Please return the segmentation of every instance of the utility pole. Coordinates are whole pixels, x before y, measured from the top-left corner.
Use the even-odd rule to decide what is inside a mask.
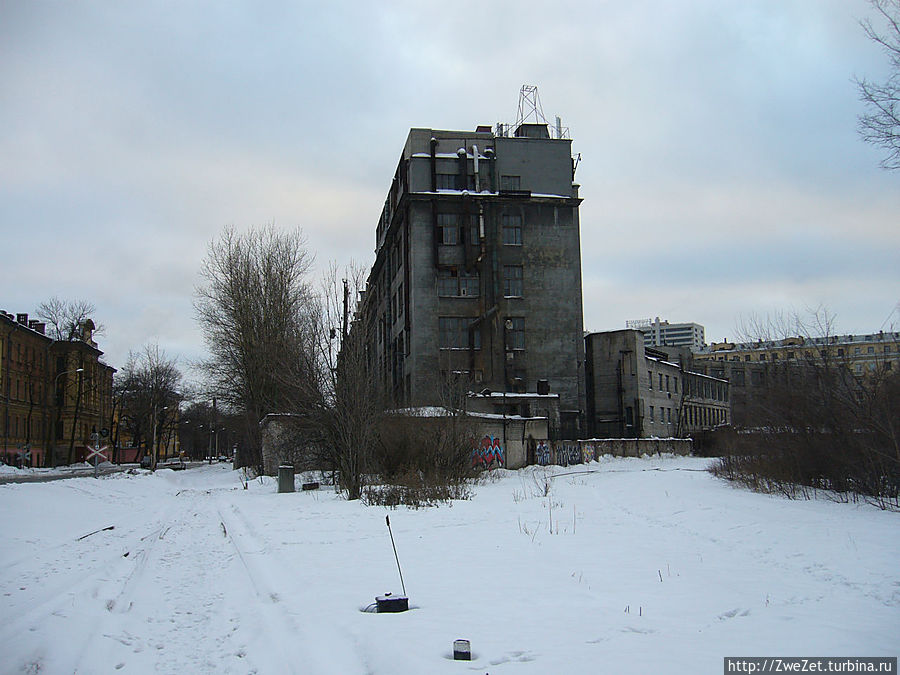
[[[347,337],[348,333],[349,296],[348,280],[343,278],[343,312],[342,335],[342,347]]]

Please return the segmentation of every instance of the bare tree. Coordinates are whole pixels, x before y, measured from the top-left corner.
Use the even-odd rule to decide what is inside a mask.
[[[285,411],[292,398],[291,387],[306,384],[284,376],[283,367],[292,372],[302,369],[295,364],[309,363],[309,326],[315,316],[315,304],[306,278],[313,262],[300,229],[281,233],[271,225],[240,234],[227,227],[220,238],[211,244],[201,270],[203,284],[196,289],[195,308],[210,356],[199,365],[215,397],[244,416],[249,442],[236,459],[236,465],[262,467],[259,422],[268,413]]]
[[[900,0],[869,0],[876,13],[884,22],[884,29],[876,27],[869,18],[864,19],[861,24],[867,36],[884,50],[889,60],[890,70],[887,80],[882,83],[856,78],[861,100],[866,104],[867,112],[859,117],[859,133],[866,142],[884,148],[888,154],[881,162],[882,169],[895,170],[900,169]]]
[[[889,360],[877,355],[863,364],[852,362],[833,332],[833,316],[820,308],[805,319],[795,317],[790,323],[798,330],[789,338],[794,357],[754,365],[761,372],[760,385],[747,390],[745,417],[746,433],[735,438],[736,454],[723,459],[722,473],[757,487],[793,494],[806,494],[805,489],[830,489],[846,495],[863,495],[883,505],[897,507],[900,496],[900,432],[896,412],[900,406],[900,374],[891,368]]]
[[[333,471],[341,488],[349,499],[359,499],[367,477],[374,469],[373,459],[377,444],[379,421],[382,415],[382,395],[372,375],[370,346],[373,329],[365,315],[357,310],[365,278],[363,268],[353,263],[342,271],[332,262],[321,283],[312,330],[308,335],[313,361],[294,363],[304,369],[294,377],[305,378],[309,386],[306,390],[294,388],[294,405],[290,408],[294,413],[295,445],[314,450],[314,462]],[[286,368],[281,372],[292,372]]]
[[[163,437],[163,431],[176,418],[182,394],[180,390],[182,375],[177,366],[177,359],[168,357],[156,344],[148,344],[138,353],[130,352],[127,362],[116,376],[115,385],[116,395],[120,402],[120,424],[131,437],[134,443],[138,445],[142,442],[150,449],[151,467],[154,471],[159,452],[159,444]],[[157,444],[152,445],[153,438]]]
[[[103,326],[95,324],[91,318],[96,312],[95,306],[91,303],[81,300],[70,301],[53,297],[38,306],[37,314],[47,325],[50,337],[56,340],[63,341],[81,340],[84,334],[84,328],[89,322],[91,332],[95,334],[104,332]]]

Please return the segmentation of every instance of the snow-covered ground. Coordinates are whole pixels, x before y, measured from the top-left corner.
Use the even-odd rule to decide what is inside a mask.
[[[386,510],[344,500],[328,490],[277,494],[274,479],[252,480],[247,491],[227,464],[194,469],[0,486],[0,590],[2,673],[481,673],[722,673],[723,656],[897,656],[900,641],[900,515],[859,504],[789,500],[736,489],[703,471],[708,459],[607,459],[580,467],[498,471],[467,500],[427,510]],[[412,610],[399,614],[364,613],[376,595],[401,588],[384,514],[389,513]],[[452,661],[452,642],[460,637],[472,641],[473,662]]]

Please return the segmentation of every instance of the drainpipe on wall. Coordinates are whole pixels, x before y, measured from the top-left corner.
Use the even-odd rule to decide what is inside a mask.
[[[431,182],[431,191],[435,193],[437,189],[436,182],[436,150],[438,143],[436,138],[432,137],[430,140],[430,160]]]

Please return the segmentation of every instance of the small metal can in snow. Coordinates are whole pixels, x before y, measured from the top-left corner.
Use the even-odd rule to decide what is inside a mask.
[[[278,468],[278,492],[280,493],[295,492],[294,479],[294,469],[293,465],[280,465]]]
[[[471,660],[471,655],[470,640],[458,639],[453,642],[453,650],[454,660],[464,660],[468,661]]]

